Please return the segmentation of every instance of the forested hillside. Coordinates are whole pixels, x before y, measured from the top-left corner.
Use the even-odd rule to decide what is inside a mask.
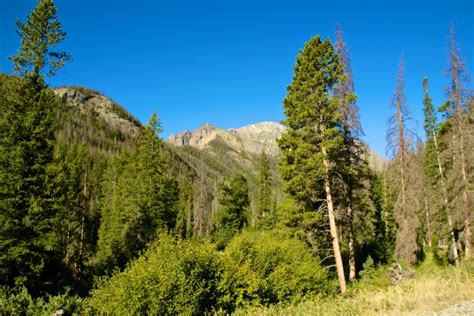
[[[11,59],[15,72],[0,75],[0,314],[50,314],[60,310],[67,314],[194,314],[326,312],[364,314],[366,308],[396,312],[411,310],[391,296],[396,289],[417,288],[412,270],[419,271],[421,281],[435,279],[447,287],[449,274],[466,295],[455,299],[472,299],[472,252],[474,157],[474,98],[463,60],[457,47],[454,26],[449,32],[447,75],[449,83],[444,104],[433,104],[428,77],[420,78],[418,88],[424,92],[423,104],[409,104],[423,109],[425,136],[415,134],[405,93],[405,66],[401,57],[390,107],[393,115],[382,129],[387,135],[389,161],[374,153],[365,143],[348,49],[340,26],[336,27],[335,41],[315,36],[307,40],[296,59],[293,77],[283,101],[283,124],[265,122],[226,131],[207,124],[193,132],[185,132],[163,141],[158,107],[145,125],[109,97],[87,87],[50,87],[47,80],[69,62],[72,55],[57,49],[65,37],[53,0],[40,0],[24,22],[16,22],[22,45]],[[363,305],[373,292],[393,299],[393,305]],[[348,300],[351,310],[340,307]]]

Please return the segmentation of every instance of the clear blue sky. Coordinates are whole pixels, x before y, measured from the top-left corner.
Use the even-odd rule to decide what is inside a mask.
[[[62,47],[74,56],[74,60],[58,75],[48,81],[52,85],[82,85],[101,91],[125,107],[144,123],[155,108],[161,117],[165,136],[188,129],[194,129],[207,122],[223,128],[237,127],[260,121],[280,121],[283,117],[282,99],[291,80],[296,56],[306,41],[315,35],[333,38],[336,23],[341,23],[350,51],[362,122],[368,144],[382,155],[385,151],[386,120],[390,114],[388,107],[395,85],[395,79],[400,53],[404,53],[406,61],[406,88],[408,104],[414,116],[421,125],[423,119],[421,110],[422,94],[421,80],[425,73],[430,77],[432,95],[437,105],[445,99],[444,90],[447,80],[444,76],[447,60],[446,47],[450,20],[456,25],[458,43],[469,69],[474,72],[474,0],[415,1],[208,1],[56,0],[60,19],[68,36]],[[0,71],[10,72],[12,67],[7,57],[14,54],[19,45],[19,39],[14,30],[14,18],[23,19],[34,6],[35,0],[0,0]]]

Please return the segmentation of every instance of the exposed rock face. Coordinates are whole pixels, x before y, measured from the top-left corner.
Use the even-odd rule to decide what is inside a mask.
[[[236,150],[240,152],[244,151],[256,154],[260,154],[264,150],[270,155],[275,156],[280,152],[277,144],[277,140],[281,135],[285,128],[280,124],[272,122],[262,122],[240,128],[227,130],[215,127],[209,124],[206,124],[194,131],[186,131],[177,135],[173,135],[168,138],[168,142],[178,146],[182,146],[189,145],[198,148],[203,149],[212,141],[218,138]]]
[[[269,155],[274,156],[279,153],[279,148],[277,143],[277,139],[280,138],[285,129],[283,125],[273,122],[262,122],[250,125],[249,125],[236,129],[232,129],[229,131],[242,140],[244,148],[246,151],[254,153],[259,153],[264,149]]]
[[[53,90],[55,94],[59,96],[65,100],[67,104],[75,106],[84,111],[87,110],[91,110],[95,112],[107,122],[110,126],[119,130],[128,135],[138,135],[139,132],[140,122],[130,114],[122,107],[109,98],[106,97],[97,92],[85,88],[67,87]]]
[[[388,160],[387,160],[376,152],[369,148],[369,153],[368,162],[371,167],[375,170],[378,171],[382,171],[386,169],[388,165]]]
[[[202,149],[209,145],[210,142],[218,138],[224,141],[234,149],[240,152],[244,151],[256,154],[260,154],[264,149],[270,156],[277,156],[280,151],[277,140],[285,130],[284,126],[278,123],[272,122],[261,122],[255,124],[249,125],[239,128],[227,130],[215,127],[209,124],[206,124],[194,131],[186,131],[176,135],[172,135],[168,138],[168,142],[177,146],[185,146],[187,145]],[[369,165],[377,171],[381,171],[385,169],[387,164],[387,160],[369,148]]]

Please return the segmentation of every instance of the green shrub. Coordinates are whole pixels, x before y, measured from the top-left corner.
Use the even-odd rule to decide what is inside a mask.
[[[111,277],[101,280],[97,288],[92,291],[91,304],[98,313],[132,314],[199,314],[212,311],[218,308],[217,303],[219,296],[219,278],[222,273],[221,255],[215,249],[213,245],[199,242],[174,240],[171,236],[163,234],[159,236],[158,241],[143,255],[132,263],[122,272],[118,272]]]
[[[321,294],[334,290],[334,283],[328,280],[326,271],[321,268],[304,243],[289,236],[286,232],[276,231],[254,232],[246,231],[232,240],[225,252],[218,252],[212,244],[186,240],[181,242],[168,235],[161,235],[156,243],[143,255],[132,263],[122,272],[118,272],[109,278],[102,279],[96,289],[92,291],[91,304],[95,311],[99,313],[134,314],[200,314],[208,312],[219,312],[230,313],[241,307],[293,303],[301,300],[305,297]]]
[[[55,311],[62,310],[67,315],[75,314],[86,315],[92,314],[88,304],[88,300],[77,296],[70,296],[66,293],[54,296],[50,295],[34,299],[28,292],[25,287],[10,290],[0,289],[0,315],[52,315]]]
[[[222,282],[229,287],[221,292],[232,293],[234,307],[239,307],[295,303],[306,297],[321,294],[326,294],[334,290],[334,283],[328,280],[326,271],[321,268],[304,243],[289,236],[288,232],[274,230],[272,231],[246,231],[232,240],[225,251],[229,261]]]
[[[363,264],[363,268],[361,272],[359,273],[360,277],[365,278],[370,278],[374,276],[375,272],[375,266],[374,261],[371,256],[368,256],[366,260]]]

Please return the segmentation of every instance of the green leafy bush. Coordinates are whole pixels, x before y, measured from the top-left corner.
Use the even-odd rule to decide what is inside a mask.
[[[61,310],[67,315],[75,314],[84,315],[93,314],[88,303],[88,299],[81,298],[77,296],[70,296],[66,293],[54,296],[50,295],[36,299],[31,296],[25,287],[10,290],[2,289],[0,287],[0,315],[51,315],[55,312]]]
[[[92,291],[91,304],[98,313],[135,314],[200,314],[211,311],[217,308],[217,301],[220,296],[219,289],[219,277],[222,272],[221,255],[217,252],[212,244],[189,241],[176,240],[168,235],[162,234],[151,248],[139,258],[131,263],[123,272],[118,272],[111,277],[101,280],[97,288]]]
[[[271,230],[273,231],[246,231],[232,240],[225,251],[233,268],[227,267],[223,282],[230,287],[224,292],[233,294],[235,307],[243,307],[251,305],[264,305],[293,303],[299,301],[304,297],[327,293],[334,291],[334,283],[328,280],[326,271],[321,268],[318,262],[312,255],[304,243],[294,238],[291,238],[287,232],[283,231]]]

